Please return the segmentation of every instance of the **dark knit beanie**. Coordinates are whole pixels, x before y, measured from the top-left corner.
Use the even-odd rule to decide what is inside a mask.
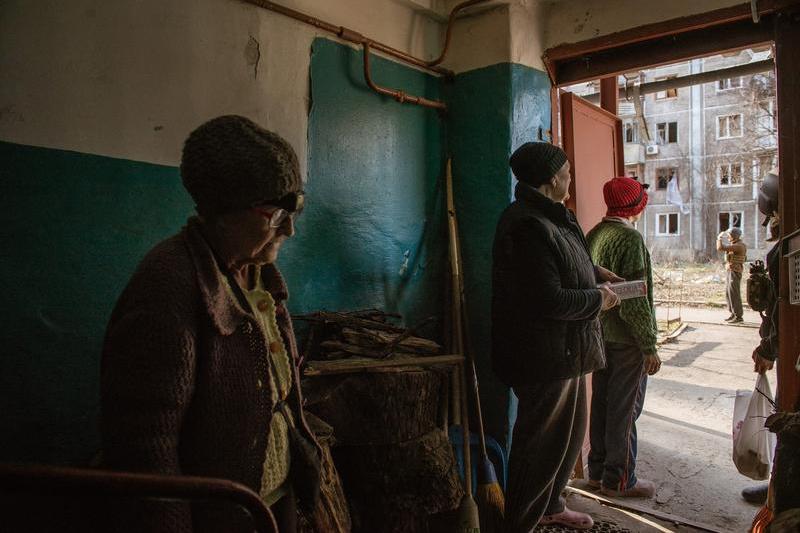
[[[528,142],[520,146],[511,156],[509,162],[512,170],[517,179],[534,187],[538,187],[548,182],[567,161],[567,154],[559,147],[545,142]]]
[[[604,198],[607,206],[607,216],[625,217],[634,216],[643,211],[647,204],[648,200],[648,195],[643,184],[634,179],[626,177],[615,177],[604,184],[603,191]]]
[[[279,199],[290,193],[301,191],[302,185],[298,160],[294,150],[289,143],[277,134],[264,129],[246,118],[234,114],[215,118],[201,125],[190,134],[184,145],[180,170],[184,186],[196,203],[198,212],[205,215],[215,215],[245,209],[259,203]]]

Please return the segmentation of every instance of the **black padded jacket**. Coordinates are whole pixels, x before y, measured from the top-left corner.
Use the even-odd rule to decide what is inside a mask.
[[[492,290],[492,363],[494,372],[509,386],[519,386],[537,382],[573,378],[603,368],[605,364],[601,329],[598,317],[602,302],[601,292],[596,288],[596,274],[583,233],[573,213],[562,204],[554,202],[529,185],[518,183],[515,193],[516,200],[505,209],[498,223],[493,247]]]

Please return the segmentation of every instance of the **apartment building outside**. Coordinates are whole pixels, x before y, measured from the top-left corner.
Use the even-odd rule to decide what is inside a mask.
[[[764,256],[769,247],[757,205],[757,194],[761,179],[777,162],[777,147],[774,72],[769,71],[687,87],[677,88],[643,96],[639,107],[631,101],[620,100],[619,115],[623,122],[626,173],[649,184],[650,203],[638,225],[655,260],[660,261],[684,260],[699,261],[719,257],[715,245],[717,234],[734,226],[741,228],[751,261]],[[645,71],[638,74],[640,84],[768,59],[771,53],[768,49],[760,51],[748,50],[675,64]]]

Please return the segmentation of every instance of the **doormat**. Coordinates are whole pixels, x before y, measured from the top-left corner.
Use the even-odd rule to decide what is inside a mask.
[[[605,521],[595,521],[593,527],[588,530],[582,530],[591,533],[632,533],[632,531],[626,528],[621,527],[613,523]],[[549,525],[545,526],[539,526],[533,531],[536,533],[573,533],[577,530],[564,526],[554,525]]]

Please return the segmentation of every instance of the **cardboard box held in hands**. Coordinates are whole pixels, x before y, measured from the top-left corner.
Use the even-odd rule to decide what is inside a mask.
[[[608,284],[609,288],[618,295],[621,300],[643,297],[647,297],[647,285],[645,280],[635,280],[633,281],[628,281]],[[598,287],[602,286],[601,283]]]

